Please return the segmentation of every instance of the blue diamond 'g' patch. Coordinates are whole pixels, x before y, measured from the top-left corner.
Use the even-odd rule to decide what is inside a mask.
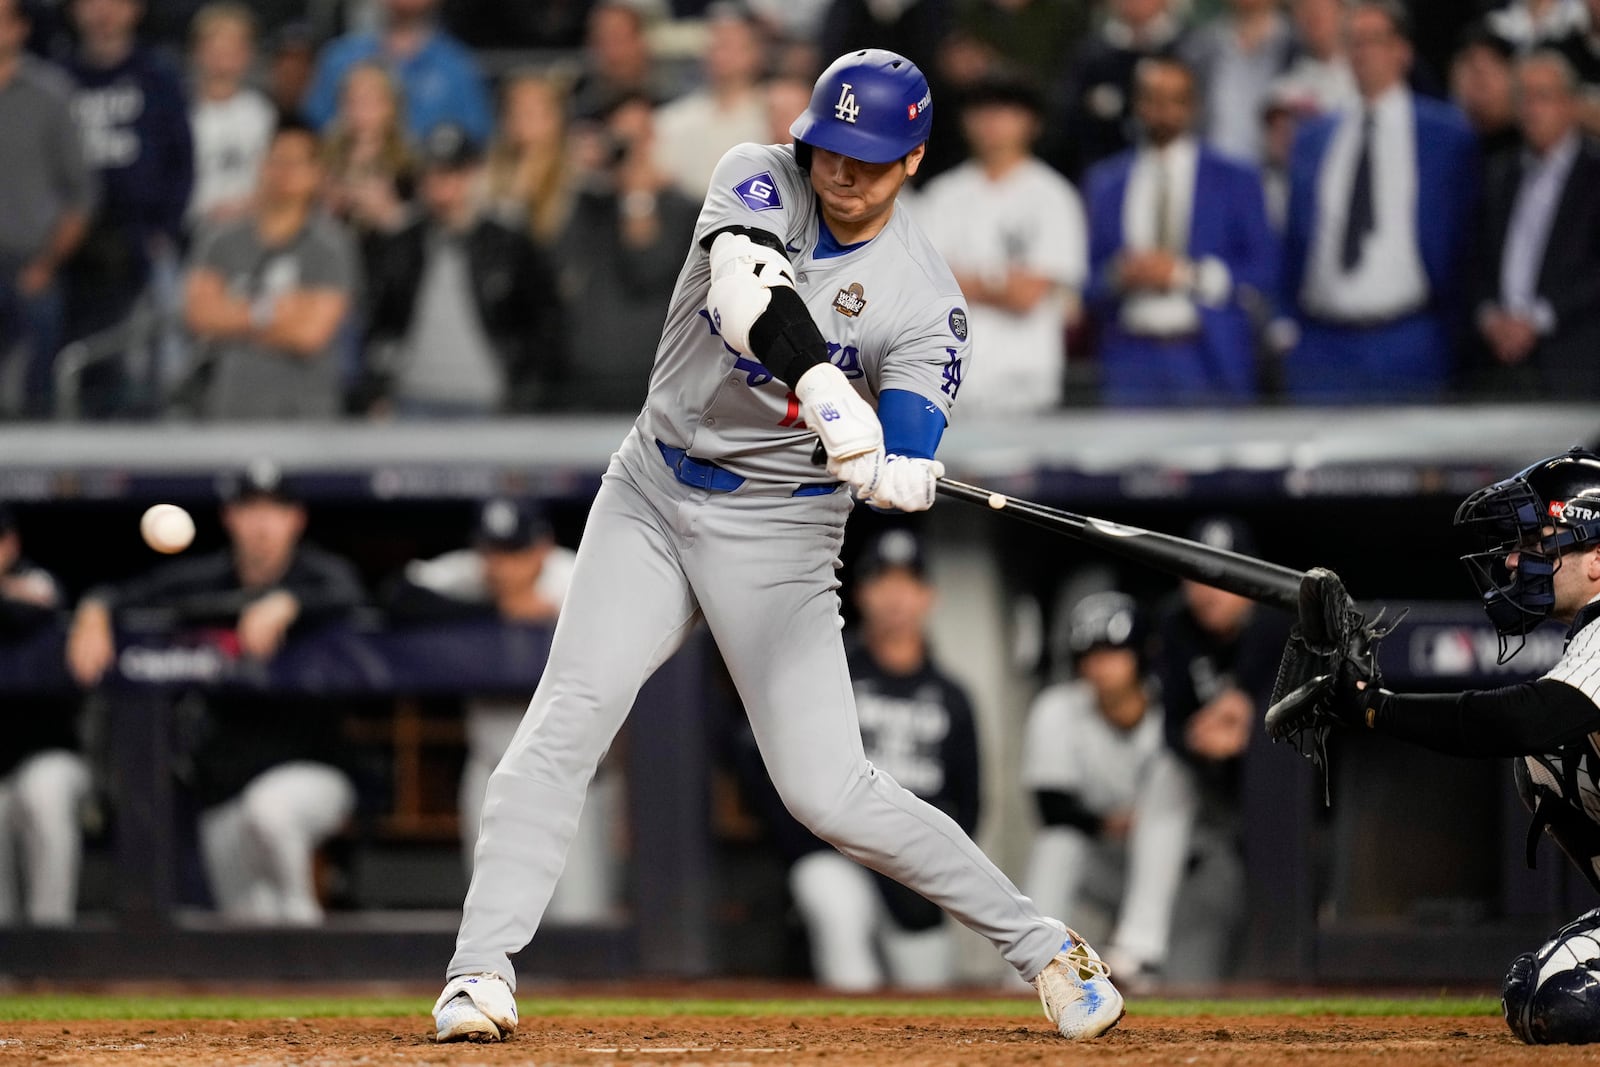
[[[733,190],[752,211],[761,211],[778,209],[783,206],[776,184],[769,172],[762,172],[739,183]]]

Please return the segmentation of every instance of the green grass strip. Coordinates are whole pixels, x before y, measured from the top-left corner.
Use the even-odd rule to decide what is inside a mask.
[[[432,1001],[413,997],[344,997],[332,996],[265,998],[225,996],[140,996],[61,994],[24,994],[0,997],[0,1021],[219,1019],[243,1020],[340,1017],[425,1017]],[[543,996],[537,989],[525,991],[520,1006],[523,1017],[601,1016],[616,1017],[933,1016],[982,1019],[1026,1019],[1040,1014],[1036,1002],[1028,998],[895,1000],[881,999],[759,999],[575,998]],[[1130,1015],[1146,1017],[1243,1016],[1394,1016],[1473,1017],[1499,1014],[1498,1000],[1488,997],[1367,998],[1338,996],[1297,999],[1136,999],[1129,1002]]]

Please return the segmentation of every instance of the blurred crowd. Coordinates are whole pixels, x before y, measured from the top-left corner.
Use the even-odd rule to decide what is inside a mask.
[[[396,419],[638,409],[664,310],[715,161],[733,143],[785,141],[821,64],[851,47],[888,46],[917,60],[935,88],[935,132],[909,205],[946,255],[969,300],[978,360],[962,413],[1034,413],[1076,402],[1126,406],[1572,398],[1600,396],[1600,206],[1592,196],[1600,160],[1600,0],[1515,0],[1428,7],[1381,0],[721,0],[548,0],[532,5],[453,0],[0,1],[0,416],[41,418]]]

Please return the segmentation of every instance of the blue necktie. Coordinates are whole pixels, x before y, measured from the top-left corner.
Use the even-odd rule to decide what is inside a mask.
[[[1367,236],[1375,229],[1375,216],[1373,196],[1371,154],[1373,134],[1373,115],[1369,108],[1363,115],[1359,152],[1350,195],[1341,251],[1340,263],[1344,272],[1348,273],[1355,269],[1361,261]]]

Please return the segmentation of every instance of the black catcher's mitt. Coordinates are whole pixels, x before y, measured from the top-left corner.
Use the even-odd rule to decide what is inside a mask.
[[[1357,682],[1375,690],[1382,683],[1376,655],[1379,641],[1393,626],[1381,626],[1381,614],[1369,623],[1347,592],[1339,575],[1323,567],[1307,571],[1299,587],[1298,621],[1292,629],[1284,651],[1264,725],[1273,740],[1286,740],[1327,772],[1326,738],[1332,726],[1358,724],[1364,711]]]

